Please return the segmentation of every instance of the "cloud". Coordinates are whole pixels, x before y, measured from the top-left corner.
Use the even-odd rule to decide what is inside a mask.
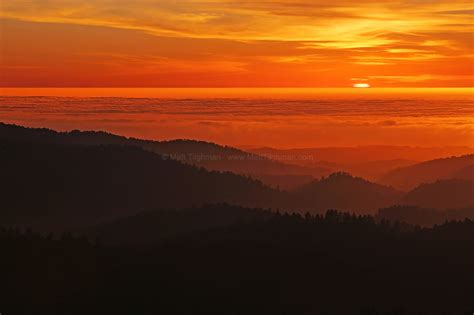
[[[123,1],[97,0],[93,1],[65,0],[27,0],[19,2],[10,0],[3,5],[2,16],[30,21],[68,23],[117,27],[129,29],[138,29],[158,35],[186,36],[202,38],[222,38],[246,40],[336,40],[352,48],[354,43],[366,39],[369,45],[377,45],[370,37],[366,37],[365,32],[417,32],[429,30],[439,30],[442,24],[469,22],[472,5],[469,1],[437,1],[437,3],[405,1],[398,2],[388,1],[334,1],[329,4],[323,0],[277,1],[241,1],[219,0],[208,1],[182,0],[178,2],[169,0],[153,1],[149,0]],[[442,11],[445,15],[432,16]]]
[[[471,85],[472,80],[459,81],[473,63],[472,28],[472,2],[461,0],[416,1],[368,0],[329,1],[317,0],[264,0],[260,1],[240,0],[138,0],[134,1],[118,0],[24,0],[3,2],[0,14],[4,35],[2,41],[4,61],[0,65],[0,85],[29,85],[120,86],[128,85],[191,86],[345,86],[350,84],[350,78],[380,74],[411,77],[419,75],[444,76],[447,85]],[[430,84],[431,80],[399,81],[397,83],[417,83]],[[461,60],[466,66],[460,67],[455,59]],[[40,72],[46,68],[50,74]],[[442,62],[450,66],[440,66]]]
[[[395,126],[397,125],[397,121],[393,120],[384,120],[386,121],[381,121],[377,123],[377,125],[382,126]]]

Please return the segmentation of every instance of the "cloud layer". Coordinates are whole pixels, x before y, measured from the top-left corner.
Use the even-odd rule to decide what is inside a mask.
[[[446,146],[453,145],[472,146],[474,111],[471,101],[455,94],[436,98],[430,93],[416,97],[412,95],[385,97],[367,95],[359,99],[352,97],[298,99],[286,98],[237,99],[233,98],[210,99],[206,98],[179,99],[173,98],[113,98],[25,97],[0,97],[0,121],[35,127],[47,127],[63,130],[77,129],[94,130],[105,130],[129,136],[153,139],[170,139],[183,138],[200,139],[235,146],[244,144],[249,145],[282,147],[345,146],[383,144],[419,146]]]

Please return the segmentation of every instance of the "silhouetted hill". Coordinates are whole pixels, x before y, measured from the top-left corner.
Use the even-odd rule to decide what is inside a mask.
[[[370,216],[356,216],[329,211],[323,216],[277,214],[180,236],[152,246],[139,247],[109,246],[66,234],[59,238],[0,228],[1,268],[0,304],[5,314],[49,314],[53,315],[106,314],[228,315],[325,314],[420,315],[471,314],[474,309],[471,289],[474,278],[474,222],[469,220],[448,223],[428,229],[421,229],[384,222],[379,224]]]
[[[329,174],[332,170],[322,167],[307,167],[283,163],[227,146],[223,146],[208,142],[191,140],[153,141],[119,136],[105,132],[97,131],[81,131],[75,130],[68,132],[59,132],[48,129],[38,129],[0,123],[0,139],[41,143],[64,144],[97,145],[129,145],[141,147],[145,150],[159,154],[169,159],[179,160],[184,163],[200,166],[210,170],[227,171],[245,175],[254,175],[262,180],[269,178],[265,175],[301,175],[318,177]],[[275,186],[272,180],[267,184]]]
[[[251,177],[261,181],[267,185],[274,188],[283,190],[288,191],[292,191],[309,183],[315,179],[309,175],[286,175],[264,174],[252,174]]]
[[[316,180],[298,189],[295,193],[300,200],[304,203],[308,201],[314,201],[314,203],[320,210],[333,209],[344,211],[363,213],[374,213],[376,209],[397,203],[402,194],[394,189],[377,184],[372,183],[361,178],[353,177],[346,173],[334,173],[327,177],[320,180]]]
[[[418,147],[402,146],[380,145],[369,145],[367,146],[343,147],[298,148],[292,149],[258,148],[249,148],[248,151],[261,155],[288,155],[313,157],[311,158],[301,159],[297,160],[303,165],[309,165],[323,161],[343,165],[350,165],[364,163],[374,161],[391,161],[395,160],[424,161],[451,156],[459,156],[474,153],[474,148],[470,147],[455,146],[447,147]]]
[[[380,179],[379,182],[385,185],[389,185],[402,190],[410,190],[421,184],[426,183],[433,182],[440,179],[446,179],[451,178],[462,169],[466,167],[474,164],[474,154],[456,157],[452,157],[428,161],[392,171],[387,174]]]
[[[209,203],[223,202],[244,206],[272,208],[300,212],[323,212],[329,209],[358,213],[374,213],[377,209],[399,204],[405,204],[431,208],[459,208],[472,206],[472,185],[465,181],[439,182],[418,187],[406,195],[396,190],[344,173],[336,173],[319,180],[314,180],[291,192],[280,191],[266,186],[259,181],[227,172],[211,171],[184,163],[167,155],[155,154],[145,143],[169,152],[169,147],[175,148],[174,154],[182,154],[188,148],[197,147],[210,154],[224,149],[231,153],[235,149],[217,146],[213,144],[182,140],[158,143],[149,141],[125,138],[100,132],[81,132],[59,133],[45,129],[28,129],[4,124],[0,129],[0,164],[5,165],[0,186],[4,194],[2,218],[5,223],[51,227],[84,226],[135,214],[145,210],[191,207]],[[437,169],[430,164],[446,163],[462,175],[471,164],[461,169],[457,166],[472,163],[473,155],[456,158],[438,160],[420,164],[429,166],[428,170]],[[266,175],[266,181],[282,187],[280,180],[287,184],[291,175]],[[295,175],[295,187],[311,179],[302,175]],[[262,163],[272,162],[265,159]]]
[[[106,146],[87,146],[6,142],[0,141],[0,162],[3,167],[0,188],[2,192],[2,211],[1,216],[5,222],[56,225],[70,224],[77,225],[115,218],[149,209],[187,207],[205,203],[226,202],[252,206],[267,206],[278,204],[285,194],[264,186],[261,182],[231,173],[209,171],[172,160],[164,160],[158,155],[136,147],[112,145]]]
[[[275,215],[267,210],[252,208],[247,208],[225,204],[211,204],[200,207],[181,209],[164,209],[142,212],[133,216],[125,217],[95,226],[87,231],[88,235],[107,243],[133,245],[156,244],[164,240],[192,234],[201,231],[237,224],[242,224],[256,220],[260,220]]]
[[[296,159],[295,163],[303,166],[324,167],[332,169],[334,171],[343,171],[383,184],[388,184],[388,182],[380,181],[386,175],[399,169],[420,163],[422,161],[444,158],[448,156],[459,156],[474,153],[474,148],[466,147],[427,147],[389,146],[378,145],[374,146],[340,147],[289,149],[257,148],[248,149],[254,153],[265,156],[291,155],[296,156],[305,156],[305,159]],[[395,186],[395,188],[409,190],[422,182],[417,182],[409,187]],[[434,181],[439,178],[433,178]]]
[[[403,204],[413,205],[421,207],[441,209],[460,208],[470,207],[474,206],[474,181],[454,179],[450,179],[446,180],[440,180],[433,183],[423,184],[414,189],[406,194],[403,200]]]
[[[452,174],[451,173],[451,178],[455,179],[474,180],[474,165],[468,165],[470,166],[462,167],[464,168],[458,170]]]
[[[248,208],[226,204],[210,204],[199,207],[180,209],[161,209],[153,211],[147,211],[131,216],[124,217],[94,226],[85,231],[90,239],[99,239],[105,244],[140,246],[158,244],[175,239],[182,239],[198,233],[206,233],[213,230],[241,226],[252,225],[256,223],[270,221],[280,217],[281,213],[260,208]],[[409,231],[415,230],[414,226],[431,227],[443,224],[447,221],[463,221],[467,219],[474,220],[474,207],[460,209],[444,210],[421,208],[413,206],[391,206],[391,207],[379,209],[374,218],[364,215],[359,223],[354,214],[337,212],[333,210],[329,210],[320,214],[313,215],[306,213],[305,218],[313,218],[313,220],[325,220],[332,224],[331,231],[325,231],[325,226],[319,226],[321,237],[329,235],[335,239],[339,233],[344,235],[345,233],[358,234],[362,237],[366,233],[370,234],[361,223],[364,219],[368,225],[378,222],[382,228],[387,224]],[[361,231],[355,231],[348,228],[352,224],[359,227]],[[301,218],[299,214],[286,214],[282,216]],[[398,225],[399,221],[406,225]],[[251,237],[259,237],[257,234]]]
[[[434,225],[439,225],[444,223],[447,221],[461,221],[467,218],[473,220],[474,220],[474,207],[469,208],[442,210],[436,209],[422,208],[415,206],[408,206],[398,205],[390,207],[379,209],[376,216],[378,220],[388,220],[394,222],[398,221],[407,223],[413,225],[417,225],[426,227],[430,227]]]
[[[359,176],[368,180],[376,182],[381,176],[395,169],[402,167],[406,167],[418,163],[417,161],[401,159],[396,159],[394,160],[377,160],[365,162],[339,165],[339,169],[346,171],[355,176]]]

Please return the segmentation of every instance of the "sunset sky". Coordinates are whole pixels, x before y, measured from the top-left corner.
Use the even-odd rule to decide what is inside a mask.
[[[456,0],[429,1],[423,0],[376,0],[354,1],[298,0],[294,1],[170,0],[93,0],[7,0],[0,3],[0,86],[7,87],[243,87],[348,87],[362,82],[375,87],[473,87],[473,22],[474,5],[472,1]]]

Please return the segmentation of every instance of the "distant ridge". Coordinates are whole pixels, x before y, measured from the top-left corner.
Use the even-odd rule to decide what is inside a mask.
[[[402,193],[394,189],[370,182],[364,179],[358,177],[354,177],[347,173],[340,172],[332,174],[326,178],[314,181],[300,188],[295,192],[300,200],[314,200],[314,203],[322,210],[332,208],[344,211],[355,211],[361,213],[374,213],[379,208],[387,206],[396,203],[402,195]]]
[[[428,183],[443,179],[459,178],[468,175],[469,169],[474,163],[474,154],[457,156],[432,160],[416,164],[411,166],[400,168],[388,173],[379,180],[381,184],[392,186],[396,188],[408,191],[423,183]]]
[[[407,167],[425,161],[452,156],[460,156],[474,153],[474,148],[468,147],[420,147],[400,146],[378,145],[370,145],[366,146],[344,147],[330,147],[291,149],[260,148],[248,148],[251,152],[265,156],[275,156],[282,155],[305,156],[309,158],[294,161],[299,165],[309,167],[320,167],[329,168],[334,171],[343,171],[377,182],[384,183],[381,179],[387,174],[399,168]]]
[[[327,162],[344,165],[364,163],[370,161],[408,160],[421,162],[451,156],[459,156],[469,154],[474,154],[474,147],[459,146],[439,147],[421,147],[394,145],[361,145],[352,147],[325,147],[305,148],[279,149],[268,147],[262,147],[258,148],[254,147],[246,149],[250,152],[261,155],[272,154],[299,154],[310,155],[314,157],[310,162]]]
[[[445,209],[474,207],[474,181],[459,179],[445,179],[430,183],[420,185],[406,194],[403,200],[403,203],[409,205],[415,205],[420,207],[431,208]]]

